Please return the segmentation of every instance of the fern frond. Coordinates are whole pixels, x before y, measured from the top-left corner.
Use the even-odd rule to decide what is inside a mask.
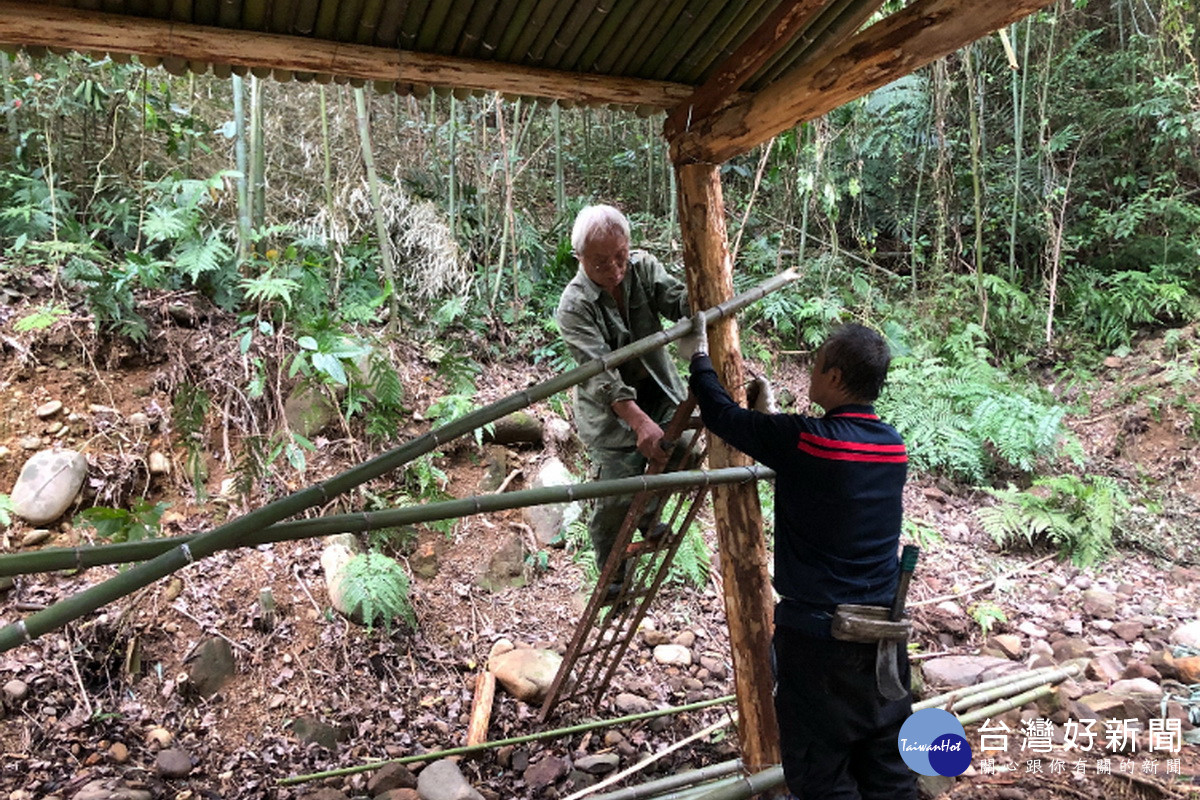
[[[213,234],[202,240],[191,241],[181,246],[176,255],[176,266],[187,275],[191,282],[195,283],[202,274],[219,270],[223,262],[232,257],[232,251],[218,234]]]
[[[399,617],[413,629],[417,628],[417,620],[409,598],[410,580],[404,570],[396,561],[378,552],[359,553],[344,566],[342,581],[345,602],[348,608],[357,610],[368,630],[372,630],[377,621],[381,621],[390,633],[393,620]]]

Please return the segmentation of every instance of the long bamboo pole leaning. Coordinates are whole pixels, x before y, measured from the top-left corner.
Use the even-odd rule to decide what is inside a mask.
[[[691,332],[692,322],[690,318],[562,374],[468,414],[336,476],[275,501],[178,546],[169,551],[16,622],[0,628],[0,652],[4,652],[73,621],[221,549],[236,545],[252,533],[331,499],[434,450],[437,446],[578,384],[599,373],[665,345]],[[789,269],[730,299],[703,311],[707,324],[730,315],[799,278],[798,273]]]
[[[278,523],[251,533],[244,539],[231,544],[230,548],[304,539],[341,533],[358,533],[538,505],[589,500],[611,496],[630,495],[645,491],[676,490],[772,479],[775,473],[767,467],[753,465],[715,470],[682,471],[576,484],[549,486],[498,494],[477,495],[465,498],[377,511],[351,513]],[[83,547],[54,548],[0,555],[0,577],[149,560],[183,544],[189,544],[202,534],[189,535]]]

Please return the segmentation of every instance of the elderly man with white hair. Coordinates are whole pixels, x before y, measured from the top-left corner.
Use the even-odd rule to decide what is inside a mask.
[[[572,246],[581,268],[565,288],[555,315],[559,330],[572,355],[581,365],[663,329],[662,317],[675,322],[689,316],[690,311],[685,284],[668,273],[660,262],[646,251],[630,249],[630,225],[623,212],[609,205],[591,205],[579,211],[572,232]],[[662,429],[687,391],[665,348],[661,348],[592,377],[576,388],[575,419],[580,437],[588,447],[599,481],[642,475],[649,460],[665,460]],[[598,499],[588,525],[599,568],[606,562],[631,501],[631,496]],[[608,588],[610,599],[618,593],[624,569],[615,576],[618,583]],[[650,536],[662,535],[661,527],[647,531],[648,519],[640,527]]]

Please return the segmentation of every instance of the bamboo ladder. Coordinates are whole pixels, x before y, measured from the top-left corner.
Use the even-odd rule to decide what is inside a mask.
[[[649,606],[669,572],[674,555],[712,487],[706,483],[698,488],[643,490],[635,495],[587,606],[579,622],[540,711],[539,720],[544,723],[559,702],[589,697],[593,706],[598,705]],[[664,434],[664,440],[672,450],[668,460],[647,465],[646,475],[659,474],[669,462],[684,464],[694,457],[696,464],[704,457],[704,450],[695,448],[703,425],[695,415],[696,399],[689,393],[687,399],[678,406]],[[648,530],[653,530],[671,495],[677,493],[681,499],[673,507],[666,523],[667,529],[660,537],[632,541],[648,503],[658,499]],[[624,564],[624,577],[615,598],[607,596],[608,590]]]

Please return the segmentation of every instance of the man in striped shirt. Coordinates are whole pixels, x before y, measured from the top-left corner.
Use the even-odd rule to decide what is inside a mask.
[[[861,325],[850,324],[837,329],[819,349],[811,374],[810,400],[827,411],[823,417],[765,412],[738,407],[721,385],[709,359],[702,315],[695,317],[690,385],[709,431],[776,472],[774,583],[780,599],[775,612],[776,705],[785,775],[790,793],[800,798],[915,799],[915,776],[905,765],[896,746],[899,729],[911,712],[911,693],[889,702],[876,687],[876,643],[835,640],[830,633],[834,609],[843,603],[892,607],[900,573],[898,555],[907,454],[898,432],[878,418],[872,405],[883,386],[891,356],[881,335]],[[904,646],[895,648],[901,685],[908,688],[910,671]]]

